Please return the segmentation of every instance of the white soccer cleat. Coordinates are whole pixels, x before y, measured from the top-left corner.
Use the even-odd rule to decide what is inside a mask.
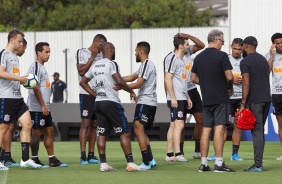
[[[195,159],[201,159],[201,153],[199,152],[194,152],[193,157]]]
[[[0,171],[9,170],[9,168],[3,165],[1,161],[0,163]]]
[[[115,171],[116,169],[110,166],[106,163],[101,163],[100,166],[100,171],[102,172]]]
[[[282,161],[282,154],[280,157],[276,158],[277,161]]]
[[[179,162],[188,162],[188,160],[183,156],[185,155],[179,155],[176,157],[176,161]]]
[[[37,164],[32,160],[30,159],[24,162],[21,158],[20,166],[24,168],[30,168],[37,169],[43,167],[41,165]]]
[[[145,168],[141,167],[136,164],[132,162],[127,164],[126,171],[130,172],[135,171],[147,171]]]
[[[176,161],[176,157],[174,156],[168,157],[170,156],[166,156],[165,161],[169,162],[173,162]]]

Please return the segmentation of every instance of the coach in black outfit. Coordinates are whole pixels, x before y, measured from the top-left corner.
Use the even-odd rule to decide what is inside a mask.
[[[264,126],[269,110],[271,99],[270,92],[269,73],[269,69],[267,60],[260,54],[256,52],[256,48],[258,44],[257,40],[254,36],[249,36],[244,39],[243,44],[243,55],[244,59],[240,62],[240,68],[242,76],[243,83],[242,84],[242,99],[241,106],[238,112],[241,112],[246,106],[250,108],[254,115],[256,119],[256,123],[254,129],[250,132],[252,132],[254,152],[254,165],[248,168],[243,171],[257,172],[263,171],[262,163],[264,148],[265,141],[264,132]]]

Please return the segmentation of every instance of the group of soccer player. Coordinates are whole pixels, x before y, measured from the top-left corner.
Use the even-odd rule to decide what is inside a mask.
[[[80,165],[95,164],[100,164],[100,172],[112,171],[117,170],[108,164],[106,158],[106,138],[112,134],[119,135],[121,147],[124,153],[127,162],[126,171],[146,171],[158,165],[153,156],[149,138],[145,130],[152,128],[157,107],[157,76],[155,64],[149,59],[150,43],[143,41],[137,43],[135,50],[136,62],[140,64],[138,70],[131,75],[122,77],[119,71],[119,66],[115,61],[115,46],[101,34],[97,34],[89,48],[78,49],[76,55],[78,79],[80,86],[79,97],[80,103],[81,125],[79,135],[81,156],[80,157]],[[20,85],[26,82],[26,76],[20,76],[18,56],[23,54],[27,44],[23,33],[17,30],[13,30],[9,33],[7,47],[0,52],[0,96],[1,100],[0,113],[0,147],[1,155],[0,170],[9,170],[8,166],[17,166],[34,168],[67,167],[68,165],[58,160],[54,153],[53,138],[54,131],[50,109],[51,86],[48,73],[43,64],[48,61],[50,56],[50,48],[48,42],[38,42],[35,47],[36,59],[31,65],[28,72],[37,75],[39,83],[37,87],[29,90],[27,104],[23,100],[20,90]],[[195,146],[193,158],[203,160],[199,170],[201,172],[210,170],[207,164],[207,160],[214,160],[216,164],[215,171],[222,172],[229,172],[234,171],[223,164],[222,158],[215,154],[208,158],[202,155],[205,145],[200,145],[201,137],[207,138],[205,126],[203,119],[203,104],[195,83],[199,84],[199,79],[195,72],[197,67],[192,70],[193,62],[191,55],[204,48],[204,43],[194,36],[178,32],[173,38],[174,50],[167,55],[164,60],[164,85],[167,98],[167,105],[170,110],[171,122],[167,134],[167,150],[166,161],[187,162],[184,153],[184,124],[186,120],[187,114],[192,114],[196,121],[194,132]],[[272,39],[273,44],[267,57],[269,65],[269,70],[273,72],[274,79],[272,97],[275,112],[279,125],[279,136],[282,141],[282,113],[281,92],[281,76],[278,63],[282,61],[282,34],[276,32]],[[235,38],[231,45],[232,54],[228,57],[232,67],[232,83],[227,83],[233,85],[230,89],[231,96],[227,108],[229,113],[234,117],[236,110],[242,106],[242,78],[240,68],[244,41],[240,38]],[[132,153],[129,127],[118,94],[118,90],[125,90],[136,103],[136,107],[133,122],[134,132],[138,140],[143,162],[139,165],[135,164]],[[18,123],[21,127],[21,133],[20,137],[22,150],[22,158],[20,164],[13,160],[11,154],[11,144],[12,134]],[[237,121],[233,119],[234,127],[232,138],[232,151],[231,160],[242,161],[238,154],[242,132],[236,126]],[[44,143],[49,159],[49,165],[44,165],[38,158],[39,143],[43,133]],[[224,42],[223,33],[219,32],[210,42],[220,43],[219,51]],[[228,121],[224,123],[224,139],[226,141]],[[94,155],[94,150],[96,141],[98,149],[99,159]],[[29,147],[33,153],[30,160],[29,156]],[[132,89],[139,89],[137,96]],[[189,45],[188,39],[192,41],[195,45]],[[88,140],[88,153],[86,156],[86,148]],[[282,156],[276,160],[282,160]]]

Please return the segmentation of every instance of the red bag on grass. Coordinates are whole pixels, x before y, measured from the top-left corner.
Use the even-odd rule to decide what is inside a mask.
[[[256,122],[256,120],[252,112],[248,109],[243,109],[239,115],[236,111],[235,116],[236,121],[237,119],[237,128],[244,130],[250,130],[254,129],[254,126]]]

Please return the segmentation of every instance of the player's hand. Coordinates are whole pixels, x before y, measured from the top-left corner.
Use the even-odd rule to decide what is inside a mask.
[[[116,91],[121,90],[120,86],[118,84],[114,84],[114,86],[112,88]]]
[[[272,44],[270,48],[270,55],[273,56],[274,56],[274,51],[276,44]]]
[[[93,51],[91,52],[91,56],[95,58],[97,56],[99,49],[100,48],[94,47]]]
[[[234,83],[237,84],[242,84],[242,76],[234,76]]]
[[[21,76],[20,76],[19,80],[21,84],[23,84],[27,82],[27,78],[25,77],[28,77],[28,73],[27,75]]]
[[[188,38],[188,34],[183,33],[179,33],[177,34],[173,37],[177,37]]]
[[[228,90],[228,94],[230,98],[234,93],[234,91],[233,87],[229,89]]]
[[[171,107],[174,108],[178,108],[178,103],[176,99],[177,98],[172,98],[171,101]]]
[[[47,116],[49,113],[49,111],[46,106],[43,106],[42,109],[43,115]]]
[[[244,108],[245,110],[245,107],[241,105],[239,109],[238,108],[237,112],[239,116],[241,112]]]
[[[187,108],[190,109],[193,107],[193,104],[190,98],[187,99],[188,104]]]
[[[134,92],[130,94],[130,100],[132,100],[136,103],[137,103],[137,99],[138,101],[136,94]]]

